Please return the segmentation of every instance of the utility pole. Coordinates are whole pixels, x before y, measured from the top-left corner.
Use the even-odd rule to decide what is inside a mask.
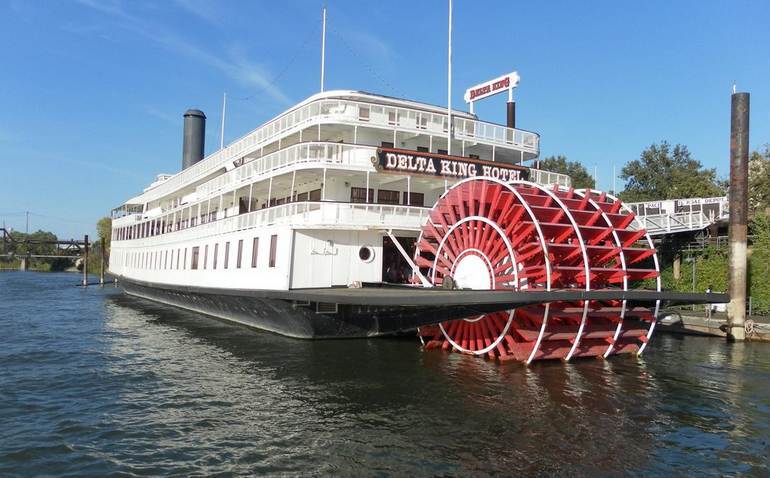
[[[100,286],[104,287],[105,279],[105,273],[106,245],[106,241],[105,237],[100,238],[101,251],[100,274]]]
[[[82,286],[87,288],[88,284],[88,266],[89,246],[88,235],[84,235],[84,252],[83,271]]]
[[[614,161],[612,166],[613,172],[612,190],[612,194],[616,196],[617,196],[616,183],[616,167]]]
[[[729,195],[729,244],[730,248],[729,265],[729,287],[730,303],[728,307],[727,338],[731,341],[745,341],[745,327],[747,276],[747,240],[748,218],[748,165],[749,143],[749,93],[732,93],[731,100],[730,172]]]

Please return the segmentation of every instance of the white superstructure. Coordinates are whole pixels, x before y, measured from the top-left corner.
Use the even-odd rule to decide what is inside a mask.
[[[114,210],[110,271],[124,278],[155,284],[226,289],[273,290],[342,286],[358,282],[401,282],[407,279],[395,239],[408,253],[435,200],[454,182],[473,175],[496,175],[506,178],[521,174],[536,183],[570,185],[568,176],[522,167],[524,163],[539,156],[539,135],[486,122],[467,112],[453,111],[452,156],[447,156],[447,110],[435,106],[354,91],[332,91],[314,95],[236,141],[173,176],[162,175],[140,194]]]

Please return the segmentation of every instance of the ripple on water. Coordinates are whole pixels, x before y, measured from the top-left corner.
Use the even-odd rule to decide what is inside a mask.
[[[213,474],[474,475],[671,475],[759,474],[769,466],[767,450],[770,433],[770,348],[763,344],[727,345],[720,340],[657,336],[645,358],[617,357],[607,361],[585,360],[572,363],[502,364],[436,352],[420,352],[414,340],[297,341],[228,324],[198,315],[124,296],[113,288],[80,290],[71,274],[0,274],[0,328],[3,332],[0,348],[0,475],[126,475],[208,476]]]

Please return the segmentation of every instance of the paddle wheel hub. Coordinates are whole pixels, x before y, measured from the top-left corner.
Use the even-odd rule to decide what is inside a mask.
[[[471,178],[459,182],[441,196],[432,209],[417,242],[414,261],[424,278],[434,286],[481,290],[551,291],[567,289],[591,291],[612,289],[626,291],[633,287],[651,287],[660,292],[659,265],[653,243],[634,213],[613,196],[599,191],[542,186],[524,181],[504,182],[490,178]],[[583,300],[572,302],[536,303],[511,310],[479,315],[421,328],[419,332],[428,347],[500,359],[529,362],[539,359],[570,359],[574,357],[607,356],[617,353],[642,353],[652,334],[660,301],[650,307],[630,307],[625,300]]]

